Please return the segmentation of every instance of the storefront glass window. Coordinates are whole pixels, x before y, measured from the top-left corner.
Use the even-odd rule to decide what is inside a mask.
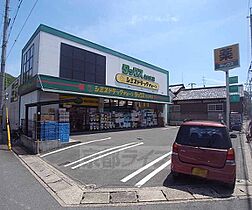
[[[85,81],[100,84],[105,84],[106,72],[106,57],[89,51],[72,46],[63,43],[61,44],[60,67],[60,77],[82,81]]]
[[[33,60],[34,54],[34,44],[23,54],[22,71],[22,83],[24,83],[30,79],[33,75],[33,64],[34,58]]]

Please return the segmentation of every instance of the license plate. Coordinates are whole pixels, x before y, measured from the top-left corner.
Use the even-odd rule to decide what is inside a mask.
[[[193,168],[192,171],[192,175],[203,177],[206,177],[208,172],[208,170],[199,168]]]

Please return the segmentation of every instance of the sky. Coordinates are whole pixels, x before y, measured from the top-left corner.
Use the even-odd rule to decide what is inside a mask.
[[[230,70],[230,76],[239,76],[239,84],[245,84],[247,79],[247,72],[251,58],[250,47],[250,32],[248,16],[249,14],[250,0],[147,0],[51,0],[23,0],[10,34],[7,51],[6,72],[16,76],[20,74],[21,54],[22,49],[33,33],[40,24],[45,24],[49,26],[69,33],[125,54],[162,68],[168,70],[170,75],[170,84],[177,84],[182,83],[189,89],[189,83],[196,83],[196,87],[224,85],[225,81],[225,73],[220,71],[214,71],[214,63],[213,50],[225,46],[238,43],[240,50],[240,67]],[[10,0],[10,25],[12,25],[20,0]],[[3,28],[3,17],[5,0],[0,0],[1,32]],[[23,25],[36,1],[37,3],[22,30]]]

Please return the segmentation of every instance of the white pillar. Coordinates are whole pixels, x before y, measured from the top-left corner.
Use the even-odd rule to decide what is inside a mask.
[[[167,125],[168,123],[168,104],[165,104],[163,107],[163,113],[164,121],[164,125]]]

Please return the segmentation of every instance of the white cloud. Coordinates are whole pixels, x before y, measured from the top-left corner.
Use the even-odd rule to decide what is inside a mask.
[[[130,18],[132,19],[128,22],[133,25],[134,25],[145,22],[154,22],[165,23],[178,22],[179,20],[179,18],[177,17],[168,15],[164,16],[151,16],[145,15],[141,16],[137,15],[134,15]]]
[[[212,86],[213,85],[224,85],[225,83],[225,81],[223,80],[214,79],[210,78],[206,78],[204,79],[208,82],[206,83],[210,82]]]

